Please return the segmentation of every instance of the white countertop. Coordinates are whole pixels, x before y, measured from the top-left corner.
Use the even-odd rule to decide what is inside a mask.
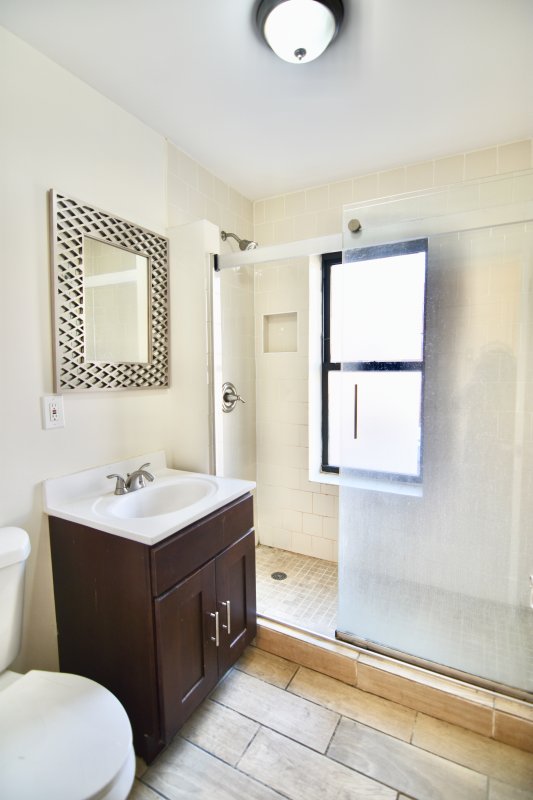
[[[214,476],[167,468],[165,453],[160,451],[61,477],[48,479],[43,482],[44,510],[50,515],[81,524],[105,532],[149,545],[153,545],[238,498],[252,491],[256,484],[252,481]],[[123,519],[99,513],[102,498],[113,498],[115,483],[105,477],[111,473],[126,474],[148,462],[152,465],[148,469],[154,476],[154,482],[137,491],[144,492],[171,483],[180,477],[199,477],[207,479],[215,485],[215,491],[198,501],[184,508],[160,515]]]

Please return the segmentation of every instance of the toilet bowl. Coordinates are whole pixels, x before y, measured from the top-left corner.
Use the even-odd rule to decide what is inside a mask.
[[[29,540],[24,530],[4,527],[0,532],[0,592],[3,620],[0,629],[0,671],[0,704],[0,798],[7,800],[126,800],[134,780],[135,763],[131,725],[124,709],[116,697],[106,689],[93,681],[78,675],[33,670],[22,676],[5,669],[19,649],[22,611],[23,564],[29,553]]]

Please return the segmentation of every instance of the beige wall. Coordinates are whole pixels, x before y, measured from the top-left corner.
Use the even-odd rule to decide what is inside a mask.
[[[256,339],[258,407],[257,412],[257,528],[261,543],[331,560],[337,559],[338,507],[335,486],[308,482],[308,306],[308,266],[294,261],[290,265],[281,263],[257,266],[255,280]],[[400,167],[394,170],[355,177],[301,191],[260,200],[254,203],[254,237],[261,245],[271,245],[340,232],[342,228],[342,206],[347,203],[368,201],[392,195],[527,169],[533,167],[533,140],[525,140],[478,151],[453,155],[434,161]],[[288,312],[296,312],[298,316],[298,350],[292,353],[264,354],[261,340],[264,315]]]
[[[157,134],[6,31],[0,29],[1,154],[2,196],[3,206],[0,218],[2,250],[0,306],[1,360],[0,440],[1,444],[0,525],[20,525],[30,533],[32,552],[28,563],[23,651],[15,667],[56,667],[56,641],[47,520],[42,512],[41,480],[165,446],[169,416],[168,392],[160,391],[66,394],[64,400],[66,427],[47,431],[41,430],[40,397],[53,392],[47,192],[52,187],[163,234],[167,223],[165,196],[165,143]]]
[[[206,217],[244,235],[251,236],[252,204],[197,165],[145,125],[8,32],[0,28],[0,72],[2,211],[0,218],[0,239],[2,246],[0,309],[1,354],[0,445],[0,525],[19,525],[29,532],[32,548],[28,564],[25,600],[25,623],[22,651],[14,667],[20,669],[57,667],[57,648],[47,519],[42,511],[41,480],[158,449],[165,449],[173,466],[190,460],[188,408],[183,407],[187,365],[173,357],[170,389],[65,394],[65,428],[47,431],[41,430],[40,397],[53,392],[47,192],[52,187],[165,235],[167,228]],[[181,335],[183,298],[172,295],[172,342]],[[205,298],[200,299],[196,318],[205,331]]]

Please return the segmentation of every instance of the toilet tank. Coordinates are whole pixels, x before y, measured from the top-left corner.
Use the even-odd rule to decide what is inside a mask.
[[[31,549],[28,535],[23,529],[12,527],[0,528],[0,674],[8,667],[18,654],[21,642],[25,563]]]

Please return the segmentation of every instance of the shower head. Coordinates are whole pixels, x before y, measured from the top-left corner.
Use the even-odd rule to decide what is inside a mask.
[[[253,250],[258,246],[257,242],[244,239],[242,239],[233,233],[224,231],[221,231],[221,237],[222,241],[226,241],[228,237],[234,238],[238,243],[239,247],[241,251]]]

